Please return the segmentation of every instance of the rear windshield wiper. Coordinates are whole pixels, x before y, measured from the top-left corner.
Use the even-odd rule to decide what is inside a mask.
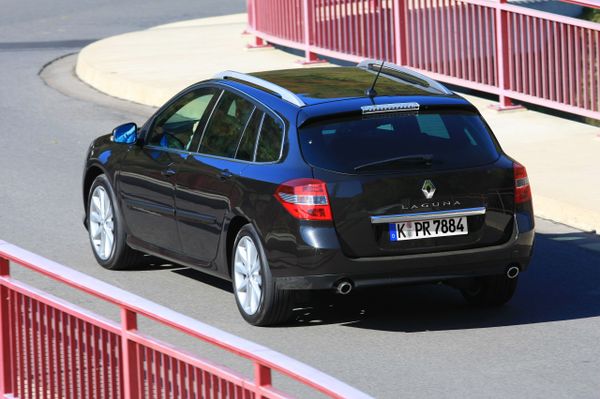
[[[403,156],[397,157],[376,161],[359,165],[353,168],[356,171],[358,171],[369,168],[382,165],[396,163],[404,165],[421,165],[430,166],[433,162],[433,156],[430,154],[415,154],[417,155]]]

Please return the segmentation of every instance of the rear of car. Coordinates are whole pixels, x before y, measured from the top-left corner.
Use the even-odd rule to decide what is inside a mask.
[[[287,182],[276,193],[277,198],[289,212],[302,221],[299,234],[306,243],[317,243],[317,252],[298,250],[297,266],[279,270],[282,286],[289,288],[338,288],[343,282],[355,287],[407,282],[448,280],[470,286],[474,277],[510,274],[514,277],[528,265],[533,243],[533,218],[530,189],[525,168],[504,154],[487,125],[477,111],[464,100],[456,101],[454,106],[435,106],[435,99],[421,99],[426,105],[393,98],[377,100],[379,105],[361,105],[362,112],[344,112],[326,113],[309,107],[299,114],[298,141],[303,158],[312,168],[313,180]],[[348,109],[357,108],[354,103]]]
[[[232,280],[236,303],[243,318],[253,325],[271,325],[286,322],[295,306],[295,290],[332,290],[346,295],[356,288],[404,283],[445,282],[460,289],[469,302],[480,305],[499,305],[508,301],[515,291],[519,273],[527,268],[533,249],[534,225],[530,186],[525,168],[503,152],[484,120],[472,105],[433,80],[403,67],[366,60],[355,67],[295,69],[248,74],[225,70],[212,80],[194,85],[175,96],[140,129],[132,122],[115,128],[112,135],[98,138],[90,148],[83,184],[87,225],[96,260],[106,269],[121,269],[143,263],[146,253]]]

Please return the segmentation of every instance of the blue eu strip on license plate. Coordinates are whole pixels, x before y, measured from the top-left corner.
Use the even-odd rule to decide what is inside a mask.
[[[397,229],[397,224],[395,223],[391,223],[390,225],[389,223],[389,228],[390,240],[393,241],[397,241],[398,232]]]

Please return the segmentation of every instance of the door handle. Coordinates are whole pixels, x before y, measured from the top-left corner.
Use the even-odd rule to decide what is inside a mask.
[[[176,171],[174,169],[168,168],[163,170],[162,169],[161,173],[163,176],[168,177],[172,176],[176,174]]]
[[[227,169],[220,171],[219,176],[220,179],[224,181],[230,179],[234,175]]]

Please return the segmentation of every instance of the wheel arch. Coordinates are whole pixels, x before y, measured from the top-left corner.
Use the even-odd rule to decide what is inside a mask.
[[[236,215],[230,221],[227,229],[226,242],[225,250],[226,252],[225,257],[227,264],[227,268],[230,279],[232,276],[232,272],[231,261],[233,246],[238,233],[243,226],[250,223],[250,222],[247,218],[242,216]]]
[[[92,165],[87,169],[84,177],[83,186],[83,195],[84,207],[87,213],[87,205],[89,197],[89,191],[94,180],[100,175],[106,173],[103,169],[96,165]]]
[[[85,213],[84,222],[85,226],[87,222],[87,209],[89,197],[89,192],[92,185],[95,179],[99,176],[103,174],[108,177],[107,172],[101,167],[95,164],[93,164],[87,168],[84,176],[83,183],[83,197],[84,215]]]

